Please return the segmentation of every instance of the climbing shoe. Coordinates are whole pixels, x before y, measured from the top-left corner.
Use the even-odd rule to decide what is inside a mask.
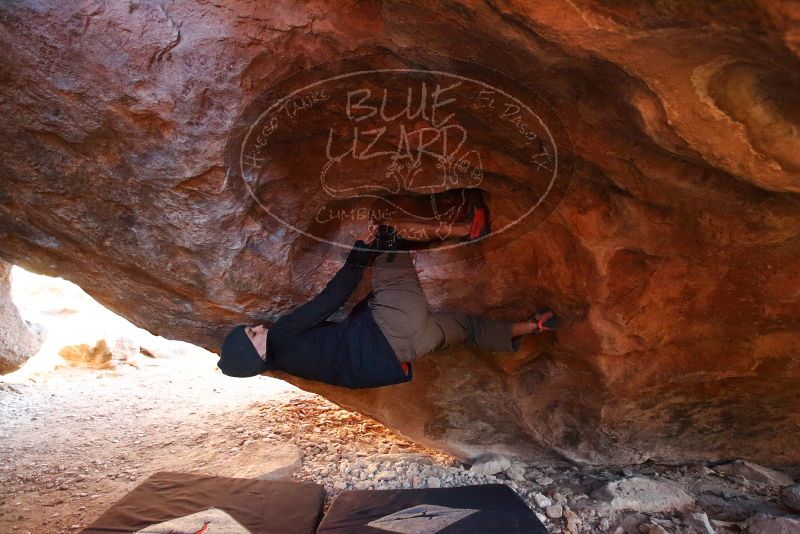
[[[489,209],[484,200],[480,189],[468,189],[466,192],[466,219],[470,224],[470,230],[469,235],[461,237],[461,242],[469,242],[477,240],[486,236],[491,232],[491,225]]]
[[[536,328],[534,331],[535,335],[542,332],[555,330],[558,328],[559,322],[558,318],[555,316],[553,311],[548,307],[540,309],[528,320],[534,323]]]

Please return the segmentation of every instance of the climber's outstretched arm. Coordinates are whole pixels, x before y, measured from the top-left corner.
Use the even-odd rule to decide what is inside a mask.
[[[271,328],[281,328],[287,331],[302,332],[315,327],[343,306],[354,291],[362,278],[363,270],[369,260],[370,252],[358,248],[366,248],[364,241],[360,240],[355,242],[345,263],[318,295],[308,302],[302,305],[290,313],[282,315]]]

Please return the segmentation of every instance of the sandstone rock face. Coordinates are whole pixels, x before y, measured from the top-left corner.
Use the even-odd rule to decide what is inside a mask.
[[[415,204],[422,194],[481,187],[498,226],[510,229],[467,247],[438,247],[416,253],[420,277],[432,307],[520,320],[545,302],[567,323],[557,334],[525,339],[519,352],[507,355],[457,348],[418,360],[411,384],[354,392],[291,378],[292,382],[374,417],[413,439],[471,458],[490,452],[539,459],[626,464],[653,458],[666,461],[742,457],[772,466],[800,461],[797,424],[800,330],[800,59],[800,13],[792,2],[702,3],[471,1],[413,3],[255,2],[61,2],[46,0],[0,5],[0,49],[3,53],[0,142],[0,256],[6,261],[76,282],[102,303],[154,333],[216,349],[229,326],[258,319],[272,320],[316,294],[336,271],[353,228],[373,209],[406,209],[404,203],[375,200],[374,195],[397,195],[415,207],[411,217],[436,217],[445,232],[457,205]],[[369,271],[353,302],[369,292]]]
[[[21,317],[11,297],[11,286],[10,282],[12,266],[0,260],[0,374],[5,374],[15,371],[39,350],[42,340],[31,331],[26,323]]]

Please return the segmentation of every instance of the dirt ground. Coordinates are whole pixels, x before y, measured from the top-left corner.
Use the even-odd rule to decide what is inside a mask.
[[[21,383],[4,383],[0,392],[0,499],[0,532],[68,532],[85,526],[111,504],[154,472],[161,470],[191,471],[198,466],[192,461],[200,453],[210,457],[232,455],[231,450],[242,445],[237,428],[269,428],[270,422],[264,421],[258,408],[258,399],[285,397],[289,388],[278,390],[266,377],[237,381],[217,377],[208,361],[190,364],[183,360],[154,359],[138,369],[128,365],[113,371],[62,369],[46,379]]]
[[[86,525],[110,504],[158,469],[191,470],[195,455],[206,452],[209,457],[232,454],[231,449],[239,445],[238,428],[267,428],[270,424],[261,424],[258,402],[272,399],[280,403],[299,390],[285,383],[266,377],[238,379],[223,376],[215,366],[217,356],[191,345],[160,338],[138,328],[98,304],[78,287],[63,280],[34,275],[16,268],[12,273],[12,296],[25,319],[45,326],[48,335],[40,351],[21,369],[0,379],[0,532],[68,532]],[[91,346],[103,338],[116,353],[106,369],[73,367],[57,354],[62,347],[84,343]],[[155,357],[144,356],[137,348],[142,346]]]

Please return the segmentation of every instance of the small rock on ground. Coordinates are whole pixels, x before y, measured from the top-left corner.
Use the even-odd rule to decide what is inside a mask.
[[[554,505],[550,505],[545,508],[545,513],[548,517],[552,519],[556,519],[561,518],[563,514],[563,510],[561,505],[556,504]]]

